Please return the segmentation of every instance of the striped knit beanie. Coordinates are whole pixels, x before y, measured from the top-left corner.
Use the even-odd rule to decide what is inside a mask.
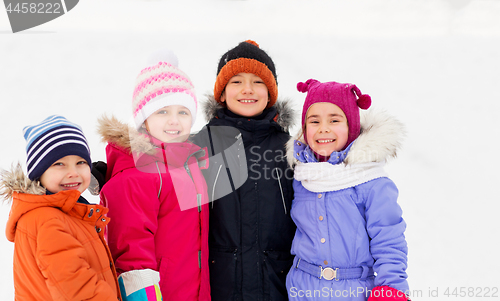
[[[147,118],[156,111],[166,106],[175,105],[181,105],[186,107],[191,112],[192,118],[192,125],[196,121],[197,103],[193,84],[187,75],[178,68],[178,61],[177,57],[171,50],[165,49],[161,49],[156,52],[151,54],[148,60],[147,67],[143,69],[137,77],[133,95],[132,107],[133,113],[133,117],[138,130]]]
[[[221,103],[220,98],[227,84],[232,77],[240,73],[251,73],[257,75],[263,80],[269,90],[270,100],[266,108],[272,107],[276,102],[278,93],[277,84],[277,77],[275,67],[271,58],[261,49],[257,43],[251,40],[247,40],[225,53],[221,58],[218,66],[216,82],[214,88],[214,96],[217,102]]]
[[[30,180],[38,179],[53,163],[62,158],[69,155],[76,155],[86,160],[90,167],[91,165],[90,150],[86,139],[80,127],[61,116],[53,115],[45,119],[39,124],[31,126],[26,126],[23,130],[26,143],[28,176]]]

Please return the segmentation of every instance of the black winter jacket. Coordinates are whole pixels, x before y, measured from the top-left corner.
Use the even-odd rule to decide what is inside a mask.
[[[210,202],[209,259],[212,301],[239,300],[247,301],[262,300],[288,300],[285,284],[285,280],[293,260],[290,250],[295,231],[295,226],[290,216],[290,211],[293,197],[292,184],[294,171],[287,166],[285,145],[290,138],[288,131],[294,116],[288,101],[278,101],[276,105],[264,111],[261,116],[251,119],[240,117],[219,106],[213,98],[204,106],[209,124],[191,139],[197,144],[208,148],[210,157],[209,167],[205,174]]]

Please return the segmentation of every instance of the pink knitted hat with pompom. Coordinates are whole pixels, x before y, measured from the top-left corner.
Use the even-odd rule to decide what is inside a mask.
[[[192,117],[192,126],[196,120],[197,106],[197,101],[193,84],[189,78],[183,71],[178,68],[178,58],[172,50],[164,48],[156,51],[150,54],[147,61],[146,66],[140,73],[137,78],[133,94],[132,107],[134,120],[137,128],[140,128],[143,123],[149,116],[162,107],[173,105],[181,105],[190,110]]]
[[[302,112],[302,128],[305,129],[305,119],[309,108],[315,103],[326,102],[336,105],[343,111],[347,118],[349,130],[347,142],[345,146],[346,147],[356,139],[360,133],[360,121],[359,108],[366,110],[371,106],[371,97],[366,94],[362,94],[360,90],[353,84],[330,82],[322,83],[314,79],[310,79],[305,82],[306,83],[300,82],[296,85],[299,92],[307,93]]]

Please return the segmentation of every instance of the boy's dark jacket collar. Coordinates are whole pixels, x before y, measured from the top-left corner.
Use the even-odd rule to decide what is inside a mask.
[[[297,119],[295,112],[292,107],[292,101],[289,99],[279,99],[274,106],[264,111],[263,114],[268,114],[261,120],[269,122],[269,121],[273,121],[279,126],[286,132],[289,132],[290,128],[293,127]],[[206,100],[201,103],[202,110],[204,114],[205,120],[209,122],[215,118],[220,118],[237,120],[238,118],[231,117],[225,113],[224,107],[216,101],[213,95],[206,95]],[[249,118],[243,117],[239,117],[242,119],[247,119]],[[256,122],[261,121],[256,119]]]

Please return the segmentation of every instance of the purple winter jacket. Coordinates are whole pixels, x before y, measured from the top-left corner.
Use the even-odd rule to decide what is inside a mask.
[[[318,163],[311,149],[303,141],[293,140],[288,143],[289,161],[295,166],[294,199],[292,204],[291,215],[297,227],[291,250],[295,257],[294,264],[287,276],[287,288],[290,300],[328,300],[341,297],[342,300],[367,300],[370,292],[375,286],[389,286],[403,292],[408,292],[407,273],[407,245],[404,234],[406,224],[402,217],[402,211],[397,202],[398,191],[394,183],[388,178],[382,167],[387,159],[396,155],[396,151],[399,147],[403,126],[396,120],[383,113],[376,114],[368,112],[361,124],[362,128],[361,134],[346,150],[332,154],[327,162]],[[323,268],[344,269],[349,271],[361,270],[361,275],[331,280],[321,279],[299,268],[305,266],[298,261],[304,261],[311,264],[312,271]]]

